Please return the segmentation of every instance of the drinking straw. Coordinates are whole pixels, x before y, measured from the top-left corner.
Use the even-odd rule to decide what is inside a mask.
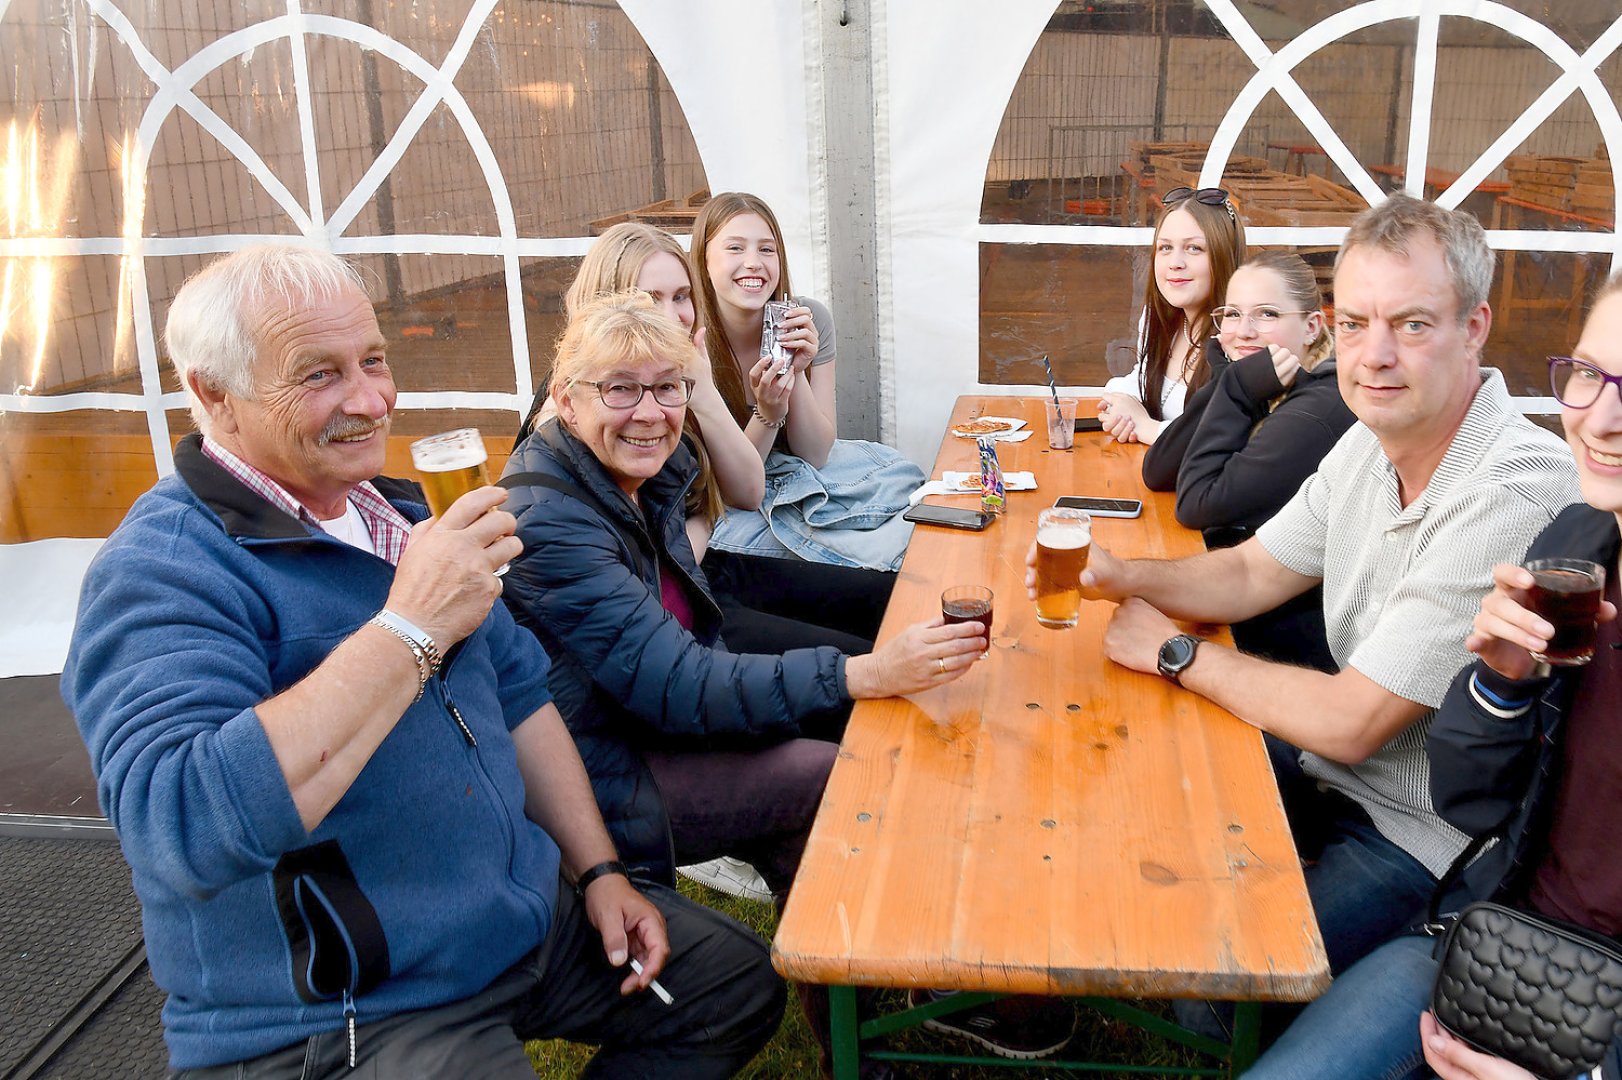
[[[1045,370],[1047,380],[1054,403],[1056,416],[1062,416],[1062,409],[1060,403],[1054,375],[1048,356],[1045,354],[1040,358]]]

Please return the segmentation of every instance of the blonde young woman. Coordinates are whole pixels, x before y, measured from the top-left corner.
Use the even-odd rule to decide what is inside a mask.
[[[1355,420],[1339,394],[1332,338],[1313,271],[1298,255],[1270,251],[1251,258],[1230,277],[1225,302],[1212,311],[1223,368],[1146,456],[1143,477],[1152,490],[1177,490],[1177,519],[1184,525],[1203,530],[1208,547],[1229,547],[1242,541],[1283,507]],[[1273,611],[1233,626],[1236,643],[1248,653],[1333,671],[1324,627],[1321,590],[1314,589]],[[1174,447],[1178,462],[1165,461]]]
[[[565,296],[565,313],[572,318],[585,304],[600,296],[637,288],[650,296],[664,313],[682,325],[702,347],[704,330],[698,329],[685,253],[674,237],[655,227],[641,222],[624,222],[610,227],[592,244]],[[764,490],[764,475],[759,457],[733,421],[712,377],[706,354],[700,347],[701,362],[693,366],[694,392],[687,410],[686,428],[698,458],[699,474],[687,501],[689,538],[699,559],[703,558],[713,526],[729,506],[750,510],[759,506]],[[544,376],[542,386],[520,430],[519,440],[557,412]]]
[[[1337,385],[1333,343],[1313,270],[1297,255],[1269,251],[1250,258],[1228,283],[1225,303],[1213,310],[1220,346],[1230,363],[1217,379],[1213,394],[1198,416],[1175,479],[1178,520],[1186,526],[1203,529],[1236,529],[1241,539],[1281,508],[1355,419],[1342,400]]]

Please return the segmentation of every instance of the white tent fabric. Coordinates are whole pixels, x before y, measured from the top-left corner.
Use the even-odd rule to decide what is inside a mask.
[[[80,585],[88,565],[104,542],[100,539],[53,539],[21,544],[0,545],[0,579],[6,582],[10,600],[6,616],[0,620],[0,677],[56,674],[61,672],[74,622]]]
[[[979,390],[979,220],[987,161],[1010,95],[1033,45],[1052,13],[1052,5],[1035,0],[965,5],[949,16],[932,0],[893,0],[887,5],[885,49],[889,95],[877,106],[887,112],[889,175],[879,178],[889,220],[891,303],[881,317],[894,331],[895,445],[915,461],[931,462],[956,396]],[[1019,392],[1018,387],[997,387],[990,392]]]

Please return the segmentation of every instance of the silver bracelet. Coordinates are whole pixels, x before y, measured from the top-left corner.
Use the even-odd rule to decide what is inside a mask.
[[[787,422],[787,418],[786,414],[780,419],[774,422],[767,419],[760,411],[757,404],[751,405],[751,411],[755,419],[759,421],[763,426],[769,429],[779,429],[785,426]]]
[[[419,684],[414,703],[422,697],[428,681],[438,670],[442,661],[441,653],[431,636],[398,614],[385,608],[372,617],[368,622],[391,632],[410,648],[418,666]]]

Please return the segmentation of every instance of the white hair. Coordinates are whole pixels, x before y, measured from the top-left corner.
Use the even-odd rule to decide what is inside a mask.
[[[281,244],[250,245],[218,259],[188,278],[176,295],[169,310],[164,335],[167,352],[191,400],[191,413],[199,428],[205,428],[207,413],[193,391],[188,377],[195,373],[209,387],[249,401],[254,398],[254,366],[259,345],[254,333],[258,318],[267,304],[278,300],[289,305],[329,300],[351,288],[365,294],[365,284],[352,263],[324,250]]]

